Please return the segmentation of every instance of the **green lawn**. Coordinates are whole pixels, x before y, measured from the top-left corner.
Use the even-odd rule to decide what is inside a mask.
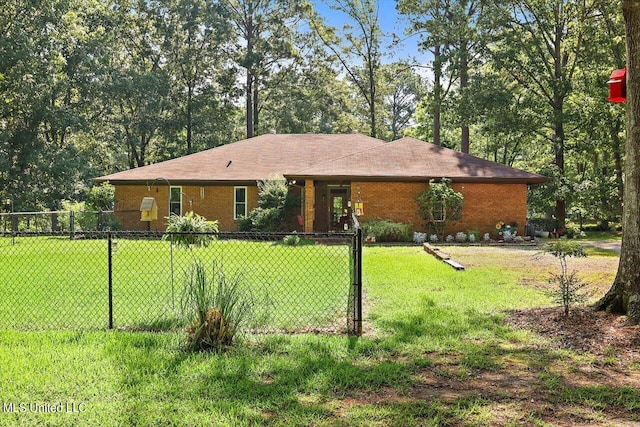
[[[199,260],[210,270],[214,263],[228,275],[239,275],[255,301],[250,327],[280,330],[294,330],[309,327],[345,328],[348,294],[351,285],[349,245],[307,245],[292,247],[272,242],[216,241],[207,247],[189,250],[172,246],[168,241],[115,239],[112,260],[114,327],[156,327],[179,322],[181,297],[185,279],[194,261]],[[104,328],[108,326],[108,271],[107,240],[70,240],[65,237],[21,237],[12,244],[10,238],[0,238],[0,325],[21,328]]]
[[[569,377],[590,367],[601,371],[607,367],[587,354],[555,348],[549,340],[531,332],[511,329],[500,321],[509,309],[548,305],[547,297],[533,288],[520,284],[520,278],[506,270],[484,267],[457,272],[414,247],[364,248],[364,271],[366,302],[365,336],[357,339],[338,335],[284,335],[244,336],[235,348],[226,354],[188,353],[182,350],[183,336],[179,332],[67,331],[0,331],[0,400],[11,403],[68,403],[82,406],[84,412],[66,414],[26,413],[0,413],[0,425],[210,425],[214,426],[277,425],[403,426],[408,425],[552,425],[561,412],[570,411],[560,420],[567,424],[581,420],[597,426],[612,410],[619,421],[639,421],[634,415],[640,407],[640,395],[636,389],[610,384],[594,387]],[[512,393],[493,384],[523,388],[522,392]],[[451,385],[459,386],[462,391],[451,396]],[[535,402],[527,394],[537,392]]]

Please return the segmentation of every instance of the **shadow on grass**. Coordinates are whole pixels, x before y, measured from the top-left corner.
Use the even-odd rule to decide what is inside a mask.
[[[502,324],[500,316],[469,310],[462,312],[426,301],[419,310],[387,319],[378,319],[377,325],[386,332],[386,337],[375,339],[312,335],[296,336],[273,335],[247,339],[225,354],[189,353],[180,349],[181,334],[117,334],[105,350],[119,373],[123,405],[122,419],[125,424],[248,425],[280,424],[307,425],[326,423],[352,425],[370,424],[375,420],[384,424],[411,425],[417,422],[432,425],[447,425],[465,422],[476,417],[492,417],[493,405],[511,403],[523,423],[537,407],[528,403],[531,396],[538,402],[558,403],[601,411],[611,407],[630,412],[640,409],[640,391],[626,387],[572,385],[570,377],[550,374],[549,367],[567,361],[567,354],[525,339],[520,340],[513,330]],[[440,350],[428,349],[418,355],[404,351],[408,346],[421,347],[433,342]],[[554,420],[555,413],[536,414],[539,419]],[[453,398],[443,398],[443,391],[449,387]]]
[[[108,355],[118,367],[125,404],[123,416],[128,424],[152,424],[160,421],[198,423],[206,416],[214,418],[222,424],[233,423],[249,424],[268,422],[271,417],[290,421],[294,424],[312,424],[329,416],[333,409],[325,404],[327,399],[352,393],[378,391],[384,387],[405,388],[410,384],[411,365],[391,360],[373,360],[358,357],[358,344],[354,344],[356,356],[351,355],[349,338],[324,336],[266,337],[247,346],[240,345],[225,354],[203,353],[189,353],[178,349],[178,339],[168,339],[166,334],[137,334],[117,338],[107,349]]]
[[[502,324],[502,316],[481,313],[472,309],[460,310],[439,306],[431,298],[423,298],[423,302],[418,310],[411,312],[401,312],[389,318],[380,319],[376,322],[387,334],[387,340],[397,345],[429,342],[435,346],[448,346],[454,349],[461,343],[468,339],[478,337],[498,339],[509,333],[510,329]]]

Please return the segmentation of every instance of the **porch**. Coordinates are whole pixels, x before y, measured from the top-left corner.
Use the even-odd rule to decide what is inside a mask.
[[[351,198],[351,183],[347,181],[327,181],[306,179],[304,183],[304,189],[302,193],[302,211],[304,222],[304,232],[339,232],[343,231],[350,226]]]

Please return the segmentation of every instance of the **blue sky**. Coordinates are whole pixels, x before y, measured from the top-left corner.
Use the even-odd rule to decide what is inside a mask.
[[[407,60],[415,56],[419,62],[423,64],[428,61],[426,53],[418,51],[419,37],[415,36],[407,38],[405,31],[406,23],[402,16],[398,14],[395,8],[396,3],[395,0],[379,0],[379,24],[383,33],[386,36],[383,42],[383,49],[385,53],[389,55],[383,62],[391,62],[399,60]],[[346,23],[346,16],[342,13],[333,11],[321,0],[313,0],[317,12],[326,19],[329,25],[340,28]],[[387,48],[393,39],[391,34],[396,34],[404,42],[392,50]]]

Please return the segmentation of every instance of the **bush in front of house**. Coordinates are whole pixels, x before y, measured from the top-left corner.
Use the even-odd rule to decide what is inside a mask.
[[[363,235],[367,237],[374,236],[376,242],[408,242],[412,241],[412,237],[410,227],[408,224],[399,223],[386,220],[373,220],[362,224]]]
[[[258,196],[258,206],[254,209],[246,216],[239,219],[239,230],[247,232],[265,232],[284,231],[288,219],[291,215],[300,205],[299,197],[293,195],[289,191],[286,179],[281,176],[273,176],[266,180],[258,182],[259,191]]]
[[[451,180],[443,177],[440,181],[430,180],[428,189],[414,199],[418,205],[418,212],[429,232],[433,232],[438,235],[440,239],[444,239],[444,232],[448,223],[457,221],[461,218],[464,199],[462,193],[455,191],[451,184]]]
[[[251,211],[248,215],[239,219],[239,230],[245,232],[267,232],[280,231],[282,223],[282,218],[283,214],[281,209],[275,208],[264,208],[258,207]]]
[[[288,246],[297,246],[300,242],[300,237],[295,234],[285,236],[282,240],[283,244],[287,245]]]

